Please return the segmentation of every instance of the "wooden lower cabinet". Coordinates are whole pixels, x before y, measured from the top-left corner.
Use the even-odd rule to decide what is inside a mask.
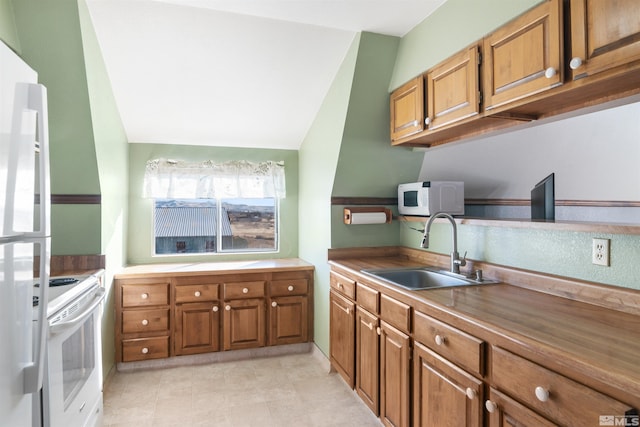
[[[262,298],[246,299],[225,301],[223,336],[224,344],[224,350],[230,350],[262,347],[266,344],[265,321],[265,300]]]
[[[205,302],[203,303],[192,303],[176,305],[176,322],[174,334],[175,354],[181,355],[220,351],[220,317],[219,304],[216,302]]]
[[[411,380],[410,376],[411,344],[409,336],[381,320],[380,359],[380,418],[384,425],[397,427],[410,426],[410,386]]]
[[[333,291],[330,291],[330,361],[332,366],[343,378],[352,389],[355,383],[355,303]]]
[[[459,426],[476,427],[482,427],[483,412],[482,408],[483,400],[483,387],[482,382],[421,344],[414,343],[414,381],[413,390],[414,426],[422,426],[455,427]]]
[[[490,387],[489,394],[489,398],[485,403],[486,409],[489,414],[489,427],[553,427],[557,426],[514,400]]]
[[[286,297],[271,297],[269,305],[269,345],[278,345],[308,342],[308,298],[305,296],[288,296]]]
[[[366,405],[377,415],[379,415],[379,371],[380,367],[379,358],[380,350],[379,321],[378,317],[359,307],[356,309],[356,360],[355,389],[357,393]]]

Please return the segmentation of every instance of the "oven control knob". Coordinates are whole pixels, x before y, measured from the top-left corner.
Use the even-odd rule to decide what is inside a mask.
[[[147,319],[143,319],[142,322],[141,322],[143,326],[147,326],[149,322],[148,321]]]
[[[150,351],[149,350],[147,347],[143,347],[145,348],[142,348],[141,352],[144,354],[146,354]]]
[[[201,296],[201,292],[199,291],[197,291],[194,293],[195,297],[199,297]]]
[[[148,299],[149,295],[148,293],[143,293],[141,296],[142,299]]]

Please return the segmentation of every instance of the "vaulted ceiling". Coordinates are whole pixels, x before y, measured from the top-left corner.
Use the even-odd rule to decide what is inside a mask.
[[[361,30],[402,37],[447,0],[86,0],[124,127],[130,142],[294,149],[299,148],[356,34]]]

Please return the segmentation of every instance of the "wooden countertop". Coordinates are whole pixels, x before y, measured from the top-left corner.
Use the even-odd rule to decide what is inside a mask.
[[[114,279],[123,279],[140,277],[142,275],[149,277],[163,277],[174,276],[178,274],[181,276],[193,276],[209,274],[261,273],[279,271],[294,271],[313,270],[314,266],[301,259],[295,258],[289,258],[285,259],[279,259],[257,260],[224,262],[210,262],[204,263],[200,262],[188,263],[166,263],[137,265],[129,266],[116,274]]]
[[[381,268],[426,265],[403,254],[367,257],[361,255],[353,258],[342,257],[329,261],[335,270],[360,279],[425,313],[466,331],[491,344],[502,347],[599,390],[635,407],[640,408],[640,313],[620,311],[535,290],[507,283],[413,291],[406,290],[382,280],[378,280],[360,272],[363,268]],[[634,294],[637,298],[640,292],[625,289],[624,294]],[[603,293],[611,293],[611,287],[603,286]],[[495,278],[486,273],[485,278]]]

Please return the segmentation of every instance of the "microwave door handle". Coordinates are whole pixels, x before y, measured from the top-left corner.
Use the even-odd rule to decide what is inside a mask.
[[[49,273],[50,241],[49,237],[34,241],[40,245],[39,283],[42,284],[36,289],[39,289],[39,298],[36,335],[34,341],[33,360],[25,366],[23,378],[24,382],[24,392],[25,394],[38,392],[42,387],[47,333],[47,306],[49,286],[44,285],[49,283]]]
[[[105,296],[105,292],[104,288],[100,288],[96,293],[94,299],[91,303],[82,313],[67,321],[57,323],[53,325],[49,325],[49,330],[52,335],[58,334],[83,322],[92,314],[94,310],[103,300]]]

